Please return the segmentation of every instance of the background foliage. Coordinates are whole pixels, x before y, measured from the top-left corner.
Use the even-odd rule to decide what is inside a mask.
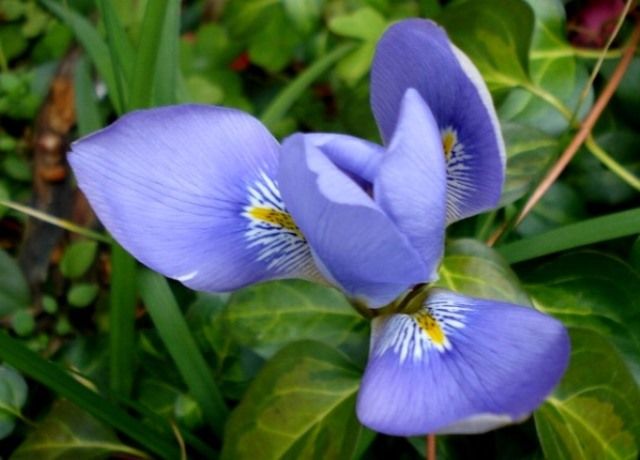
[[[82,196],[77,193],[64,158],[69,142],[136,108],[190,101],[239,107],[260,117],[278,137],[302,130],[343,132],[380,141],[369,107],[368,73],[376,42],[389,23],[408,16],[435,18],[479,67],[496,103],[508,150],[507,181],[500,209],[459,223],[452,227],[439,283],[457,292],[532,305],[559,318],[570,328],[573,346],[570,368],[556,391],[528,422],[479,436],[439,437],[438,454],[441,459],[491,458],[502,459],[637,459],[640,448],[640,244],[639,173],[640,57],[636,54],[597,125],[567,169],[519,225],[509,226],[493,250],[482,243],[521,211],[528,196],[565,149],[611,78],[639,16],[634,5],[609,49],[606,41],[632,2],[536,0],[228,0],[96,0],[2,0],[0,12],[0,457],[14,459],[162,458],[285,459],[308,458],[364,459],[424,457],[424,440],[380,436],[358,425],[353,406],[368,347],[368,325],[335,290],[300,281],[269,282],[226,295],[195,293],[140,267],[103,233]]]

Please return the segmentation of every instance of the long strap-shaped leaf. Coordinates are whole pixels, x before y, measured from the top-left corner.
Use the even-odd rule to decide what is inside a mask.
[[[160,458],[170,460],[179,458],[179,450],[175,444],[152,429],[77,381],[58,366],[46,360],[11,337],[4,331],[0,331],[0,358],[22,372],[69,400],[101,421],[111,426],[139,443]]]
[[[199,350],[167,282],[165,278],[155,272],[144,271],[139,277],[140,294],[158,332],[195,400],[199,403],[208,422],[218,434],[222,435],[224,423],[227,416],[227,408],[203,356]]]
[[[585,220],[577,223],[568,225],[537,235],[497,247],[498,251],[511,263],[519,262],[568,249],[630,235],[640,233],[640,208],[633,209],[604,216]]]

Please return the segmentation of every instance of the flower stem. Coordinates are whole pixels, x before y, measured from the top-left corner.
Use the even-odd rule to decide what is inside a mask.
[[[433,434],[428,434],[426,440],[426,456],[427,460],[436,460],[436,436]]]

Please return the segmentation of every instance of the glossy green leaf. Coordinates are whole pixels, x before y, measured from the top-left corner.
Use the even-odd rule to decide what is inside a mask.
[[[533,30],[534,18],[531,8],[522,0],[469,0],[453,3],[444,9],[436,20],[444,26],[453,42],[465,52],[480,70],[490,89],[494,90],[512,87],[529,81],[528,66],[528,54]]]
[[[252,349],[264,358],[270,357],[281,348],[291,342],[306,339],[317,340],[348,351],[357,350],[364,343],[368,343],[368,324],[349,304],[345,297],[334,289],[299,280],[288,280],[260,284],[240,290],[233,294],[221,318],[223,322],[222,328],[238,344]]]
[[[10,367],[4,365],[0,365],[0,440],[8,436],[14,430],[16,418],[21,415],[21,410],[26,402],[28,389],[27,385],[24,379],[17,371]]]
[[[517,231],[520,235],[527,236],[534,235],[576,222],[584,218],[586,214],[583,200],[578,191],[573,187],[564,182],[555,182],[525,219],[517,226]]]
[[[11,456],[11,460],[31,460],[36,458],[42,460],[90,460],[105,459],[114,454],[129,455],[135,458],[149,458],[146,454],[123,444],[119,441],[114,432],[68,401],[63,400],[56,402],[48,415],[41,421],[35,427],[16,451]]]
[[[535,14],[535,24],[531,50],[530,73],[533,86],[540,88],[568,108],[569,112],[576,107],[582,90],[588,79],[588,72],[586,66],[577,60],[566,38],[565,9],[561,0],[528,0]],[[564,114],[537,95],[524,89],[516,89],[508,96],[501,106],[499,111],[502,118],[532,125],[552,135],[559,135],[569,127],[569,122]],[[585,114],[593,100],[593,94],[589,93],[587,103],[583,104],[580,114]]]
[[[557,140],[536,129],[521,124],[511,123],[502,123],[502,131],[507,151],[507,163],[506,178],[501,199],[501,205],[509,204],[520,198],[530,191],[532,187],[544,172],[559,148]]]
[[[69,278],[78,278],[84,275],[94,262],[98,246],[97,242],[88,240],[86,241],[80,241],[70,244],[66,249],[60,262],[59,267],[63,275]]]
[[[0,248],[0,317],[10,314],[20,309],[26,308],[30,302],[30,295],[27,283],[16,261],[4,251]]]
[[[535,414],[536,426],[545,457],[551,459],[585,460],[598,459],[636,460],[640,451],[640,411],[640,391],[614,348],[601,335],[581,329],[572,329],[571,333],[572,351],[569,368],[556,390]]]
[[[79,59],[74,74],[74,98],[78,127],[78,133],[81,137],[101,128],[104,124],[103,117],[99,109],[90,67],[86,59]]]
[[[445,254],[439,273],[440,277],[436,285],[467,295],[483,298],[501,300],[523,305],[528,305],[530,302],[527,295],[522,289],[517,278],[510,268],[507,262],[495,251],[477,240],[467,239],[448,241]]]
[[[636,378],[640,383],[640,274],[629,265],[621,260],[606,254],[590,251],[583,251],[563,256],[539,267],[525,278],[526,288],[538,308],[557,317],[569,326],[593,329],[607,337],[618,347]]]
[[[225,440],[221,458],[225,460],[261,459],[340,458],[349,459],[356,448],[360,427],[355,415],[355,399],[360,377],[358,369],[341,354],[330,347],[319,342],[304,341],[292,344],[283,349],[268,362],[253,382],[242,401],[232,413],[225,432]]]

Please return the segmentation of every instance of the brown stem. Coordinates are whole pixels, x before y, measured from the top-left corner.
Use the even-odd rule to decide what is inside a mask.
[[[612,76],[574,137],[557,161],[538,185],[525,204],[515,219],[513,226],[517,226],[530,212],[557,179],[578,151],[590,134],[597,121],[608,104],[624,76],[633,57],[640,38],[640,20],[637,20],[635,26],[626,46],[623,54]],[[511,225],[505,223],[488,239],[487,243],[490,247],[497,242]]]
[[[433,434],[429,434],[426,438],[426,456],[427,460],[436,460],[436,436]]]

